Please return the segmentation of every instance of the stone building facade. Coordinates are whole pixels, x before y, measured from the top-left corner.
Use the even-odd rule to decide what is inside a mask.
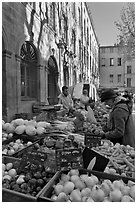
[[[57,104],[57,98],[63,85],[72,86],[80,82],[93,83],[95,88],[99,86],[98,67],[98,60],[99,46],[92,22],[91,16],[86,3],[82,2],[23,2],[25,3],[17,2],[3,2],[2,5],[2,113],[7,119],[8,122],[13,118],[16,113],[28,113],[32,111],[32,104],[36,102],[44,102],[47,104]]]
[[[125,89],[132,90],[134,93],[135,85],[135,63],[133,59],[125,58],[125,57],[121,51],[121,47],[117,45],[113,45],[115,46],[101,46],[100,49],[100,63],[99,67],[100,77],[100,88],[112,88],[117,89],[120,91],[125,91]]]

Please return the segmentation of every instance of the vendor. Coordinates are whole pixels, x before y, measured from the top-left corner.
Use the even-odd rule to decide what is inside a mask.
[[[85,109],[86,109],[86,105],[87,106],[89,102],[88,91],[87,89],[83,89],[83,92],[80,98],[80,108]]]
[[[135,147],[135,129],[132,116],[132,108],[129,103],[128,105],[128,100],[121,100],[114,91],[115,90],[110,89],[105,91],[101,94],[101,102],[104,102],[106,106],[107,105],[111,107],[111,111],[109,116],[108,127],[107,131],[102,135],[102,138],[107,139],[111,141],[115,144],[116,143],[124,144],[125,145],[129,145],[133,147]]]
[[[62,88],[62,92],[58,97],[59,99],[58,104],[62,104],[63,105],[63,109],[67,111],[65,112],[68,113],[72,110],[73,110],[73,101],[71,97],[71,96],[68,91],[68,87],[67,86],[63,86]]]

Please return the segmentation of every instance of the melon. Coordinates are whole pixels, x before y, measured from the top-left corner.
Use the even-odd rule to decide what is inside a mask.
[[[26,125],[29,126],[37,127],[35,126],[37,126],[37,122],[35,120],[31,120],[29,121],[28,121]]]
[[[37,127],[42,127],[47,128],[51,126],[51,124],[47,122],[43,121],[37,123]]]
[[[24,125],[20,125],[15,128],[15,133],[19,135],[23,134],[26,128],[26,126]]]
[[[44,133],[45,132],[45,128],[43,127],[37,127],[37,129],[36,130],[38,135],[40,135]]]
[[[10,124],[7,129],[7,133],[14,133],[15,128],[13,124]]]
[[[37,132],[36,131],[35,127],[31,125],[27,125],[29,126],[26,126],[26,130],[25,130],[27,135],[32,136],[36,135]]]
[[[14,120],[14,124],[17,126],[22,125],[24,125],[24,119],[20,118]]]
[[[6,123],[2,125],[3,130],[7,131],[10,125],[10,123]]]

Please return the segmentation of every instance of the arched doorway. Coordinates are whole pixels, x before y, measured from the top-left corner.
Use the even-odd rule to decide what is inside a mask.
[[[48,66],[49,70],[48,77],[48,100],[50,105],[54,105],[58,103],[58,95],[60,94],[60,90],[58,84],[58,67],[57,62],[54,56],[55,55],[51,55],[48,60]]]
[[[36,50],[33,44],[32,45],[29,41],[25,41],[27,42],[24,42],[21,48],[20,54],[21,58],[21,66],[20,64],[21,70],[21,95],[22,99],[29,98],[37,98],[37,80],[38,82],[37,75],[37,55]]]
[[[6,111],[7,103],[7,97],[6,84],[7,86],[6,79],[7,81],[6,76],[6,60],[4,56],[5,49],[5,45],[3,37],[2,38],[2,118],[5,119],[6,119],[7,115],[7,109]]]

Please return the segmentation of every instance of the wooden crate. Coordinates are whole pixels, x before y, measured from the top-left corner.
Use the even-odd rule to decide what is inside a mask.
[[[16,192],[16,191],[4,188],[2,188],[2,202],[37,202],[37,198],[39,194],[38,193],[35,197],[30,195],[25,194],[20,192]],[[4,156],[2,158],[2,162],[6,164],[9,163],[13,163],[14,168],[17,170],[19,166],[21,159],[16,158],[12,157]],[[54,177],[54,174],[53,175]]]
[[[58,171],[55,175],[47,184],[39,193],[37,200],[39,202],[53,202],[55,201],[51,199],[51,196],[54,189],[53,186],[57,184],[59,181],[62,173],[66,174],[69,172],[67,171]],[[80,176],[82,174],[86,174],[90,175],[92,174],[98,177],[99,181],[100,179],[104,180],[102,179],[108,179],[112,181],[117,180],[121,180],[121,179],[126,183],[127,183],[129,179],[130,180],[134,182],[135,182],[135,179],[127,177],[120,176],[118,175],[114,175],[101,172],[95,171],[92,170],[92,171],[84,169],[79,169]]]

